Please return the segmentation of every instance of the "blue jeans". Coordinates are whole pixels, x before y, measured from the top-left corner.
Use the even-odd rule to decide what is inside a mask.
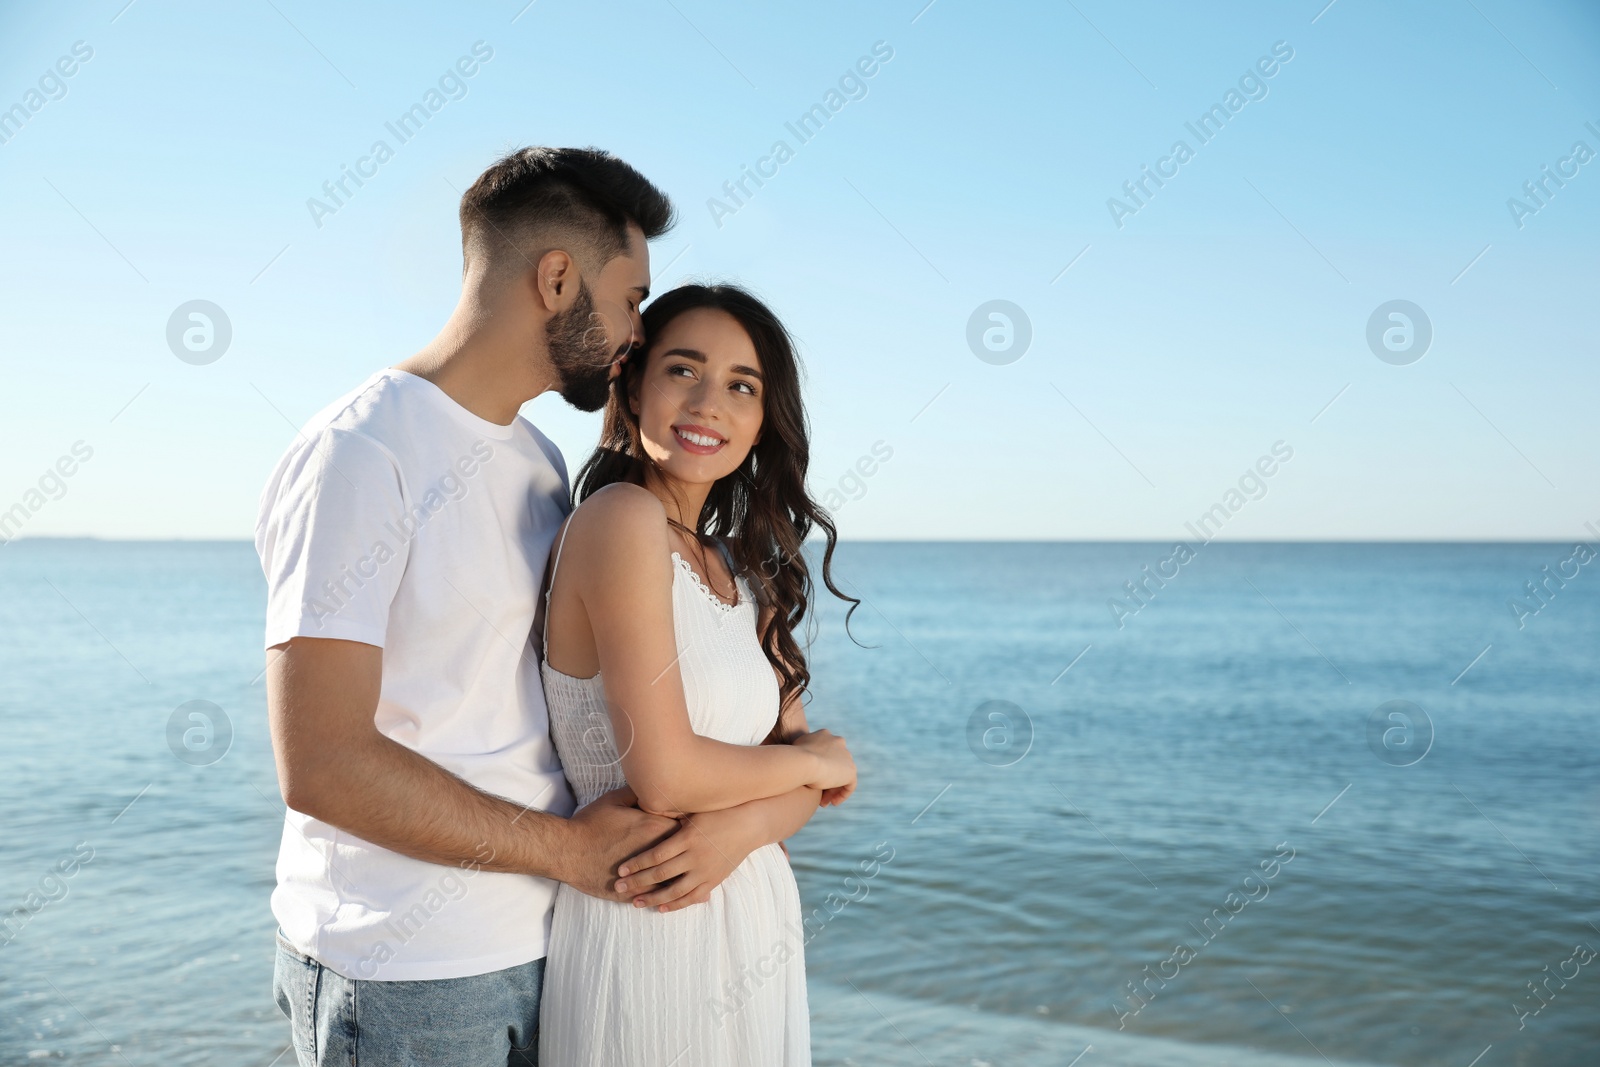
[[[481,975],[429,981],[371,981],[347,979],[290,947],[279,933],[273,986],[276,1003],[292,1023],[292,1041],[300,1067],[524,1067],[537,1066],[539,1007],[545,959]]]

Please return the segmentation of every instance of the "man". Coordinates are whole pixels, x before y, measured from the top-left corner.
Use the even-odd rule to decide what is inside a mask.
[[[700,902],[752,850],[799,830],[815,805],[786,796],[679,822],[638,810],[624,790],[577,812],[552,748],[532,635],[549,546],[570,505],[565,463],[556,447],[518,413],[523,403],[553,388],[580,410],[598,410],[620,361],[643,343],[639,313],[650,283],[647,243],[673,224],[670,201],[631,166],[600,150],[526,148],[491,165],[462,198],[463,282],[459,304],[438,335],[415,356],[377,374],[310,420],[273,472],[262,496],[256,541],[267,581],[268,705],[278,776],[288,809],[271,905],[280,926],[274,986],[302,1066],[360,1061],[371,1065],[534,1063],[540,990],[555,880],[596,896],[677,908]],[[623,882],[617,867],[634,856]]]

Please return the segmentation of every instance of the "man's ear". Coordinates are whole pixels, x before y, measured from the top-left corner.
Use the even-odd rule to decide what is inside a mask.
[[[573,258],[566,251],[555,249],[544,253],[535,264],[534,283],[537,296],[547,312],[552,314],[566,309],[577,298],[579,271]]]

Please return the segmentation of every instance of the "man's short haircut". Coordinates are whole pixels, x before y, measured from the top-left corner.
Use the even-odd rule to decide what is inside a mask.
[[[533,238],[567,247],[575,255],[596,257],[591,269],[597,270],[628,249],[627,223],[637,223],[647,240],[661,236],[674,225],[674,209],[668,197],[633,167],[607,152],[594,148],[557,148],[534,146],[512,151],[485,170],[461,198],[460,211],[464,258],[469,262],[481,255],[493,259],[511,251],[523,256]]]

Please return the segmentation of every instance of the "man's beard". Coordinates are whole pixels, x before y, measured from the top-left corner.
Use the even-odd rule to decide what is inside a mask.
[[[551,362],[558,374],[558,390],[563,399],[580,411],[591,412],[599,410],[608,401],[611,366],[627,352],[627,343],[614,350],[610,345],[600,318],[595,315],[592,294],[580,279],[578,296],[568,311],[556,313],[546,324],[547,344]]]

